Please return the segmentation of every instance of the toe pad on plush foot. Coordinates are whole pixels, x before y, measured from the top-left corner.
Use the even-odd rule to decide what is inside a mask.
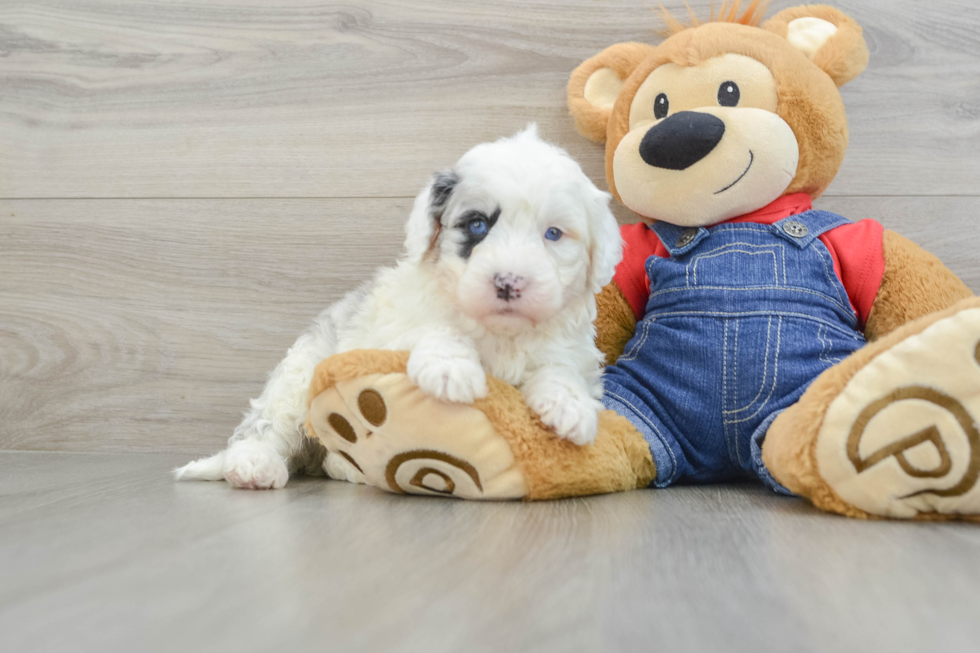
[[[442,402],[426,395],[413,384],[405,373],[367,374],[337,382],[313,397],[310,408],[310,426],[332,454],[341,456],[362,474],[367,483],[391,492],[477,499],[518,499],[528,494],[525,480],[506,441],[499,436],[484,413],[472,406]]]

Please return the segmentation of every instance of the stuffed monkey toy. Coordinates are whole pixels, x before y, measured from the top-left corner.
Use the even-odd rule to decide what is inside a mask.
[[[777,492],[806,498],[821,509],[849,516],[933,520],[980,517],[980,300],[934,256],[873,220],[853,220],[811,207],[839,171],[849,139],[845,110],[838,88],[862,73],[870,56],[858,24],[827,5],[786,9],[763,23],[759,3],[732,3],[707,22],[686,26],[667,16],[669,37],[658,46],[636,43],[615,44],[578,66],[568,84],[569,107],[580,134],[604,145],[609,191],[643,221],[621,228],[627,249],[614,281],[600,293],[597,342],[607,357],[604,406],[596,442],[583,448],[554,437],[525,405],[517,389],[490,378],[490,395],[470,405],[441,403],[422,394],[406,377],[407,352],[357,351],[332,357],[319,365],[313,382],[307,430],[358,470],[366,482],[390,491],[478,499],[543,499],[673,485],[755,479]]]

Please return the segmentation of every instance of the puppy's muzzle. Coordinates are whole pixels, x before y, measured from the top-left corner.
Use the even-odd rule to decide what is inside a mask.
[[[654,167],[672,170],[685,170],[710,154],[722,139],[725,132],[725,123],[717,117],[706,113],[687,111],[681,111],[665,119],[650,129],[644,136],[639,146],[639,153],[644,162]]]
[[[493,278],[494,286],[496,290],[497,298],[508,302],[512,300],[520,299],[521,293],[527,285],[524,277],[511,274],[495,274]]]

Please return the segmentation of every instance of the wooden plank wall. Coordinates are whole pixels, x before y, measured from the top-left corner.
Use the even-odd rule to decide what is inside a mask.
[[[577,136],[565,109],[564,84],[573,66],[617,40],[654,40],[659,21],[646,0],[526,0],[350,0],[342,4],[297,0],[278,7],[263,0],[30,1],[0,3],[0,449],[205,452],[220,446],[278,358],[314,314],[400,252],[403,216],[430,171],[450,164],[472,145],[538,122],[544,136],[567,148],[598,183],[603,184],[602,149]],[[852,145],[840,175],[819,206],[856,218],[874,217],[937,253],[976,290],[980,288],[980,6],[972,0],[843,0],[836,3],[864,25],[872,56],[869,70],[843,90],[851,121]],[[684,13],[682,0],[668,0],[668,7]],[[709,2],[697,1],[694,11],[707,14]],[[777,0],[772,11],[795,4]]]

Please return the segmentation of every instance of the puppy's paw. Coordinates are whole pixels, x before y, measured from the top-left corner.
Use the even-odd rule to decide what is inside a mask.
[[[527,405],[538,415],[543,423],[553,429],[558,436],[578,445],[587,445],[594,442],[598,428],[598,404],[584,389],[560,379],[552,377],[540,380],[525,388],[524,394]]]
[[[289,476],[286,460],[269,443],[259,440],[243,440],[233,444],[226,452],[223,471],[225,479],[235,488],[248,489],[279,489],[285,486]]]
[[[415,350],[410,357],[407,367],[408,377],[425,393],[439,400],[469,404],[477,399],[486,397],[488,392],[486,374],[478,360],[472,357],[436,352],[428,349],[424,351]]]

